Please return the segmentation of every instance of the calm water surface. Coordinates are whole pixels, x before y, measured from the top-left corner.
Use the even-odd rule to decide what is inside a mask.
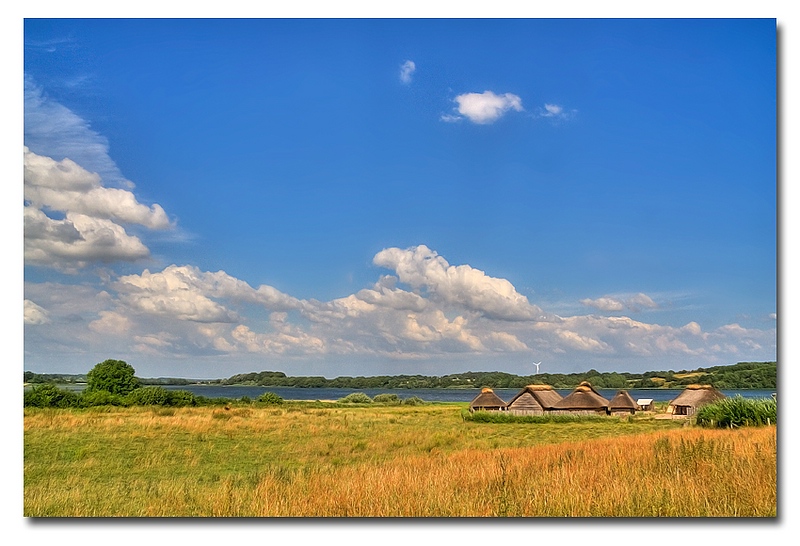
[[[367,389],[321,388],[273,387],[238,386],[217,386],[189,385],[187,386],[166,386],[167,389],[184,390],[210,398],[239,398],[246,396],[255,399],[265,392],[272,392],[287,400],[337,400],[354,392],[363,392],[371,397],[384,393],[393,393],[404,399],[416,396],[425,401],[454,402],[470,402],[480,393],[480,389]],[[641,398],[651,398],[655,401],[669,401],[680,395],[681,389],[633,389],[628,391],[634,400]],[[721,390],[725,395],[730,397],[740,394],[746,398],[770,398],[774,390],[752,389],[741,390]],[[508,403],[520,390],[519,387],[510,389],[494,389],[495,394]],[[613,397],[619,389],[598,389],[601,395],[608,399]],[[564,397],[573,389],[556,389]]]
[[[227,398],[236,399],[246,396],[254,400],[265,392],[272,392],[287,400],[337,400],[355,392],[362,392],[371,397],[384,393],[393,393],[404,399],[416,396],[424,401],[435,402],[470,402],[480,393],[480,389],[438,389],[434,388],[402,389],[370,389],[324,388],[272,387],[246,386],[192,385],[163,387],[170,390],[184,390],[209,398]],[[681,389],[633,389],[628,391],[633,399],[651,398],[655,401],[669,401],[680,395]],[[721,390],[726,396],[732,397],[738,394],[746,398],[770,398],[775,389],[742,389],[740,390]],[[521,390],[517,388],[501,389],[493,390],[504,402],[508,402]],[[618,389],[597,389],[600,394],[610,400],[616,393]],[[59,385],[69,390],[83,391],[85,384]],[[563,397],[570,393],[573,389],[556,389]]]

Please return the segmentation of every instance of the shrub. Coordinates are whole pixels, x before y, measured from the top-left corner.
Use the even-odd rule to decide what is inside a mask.
[[[413,396],[406,399],[402,400],[402,405],[416,406],[423,405],[427,403],[420,398],[415,396]]]
[[[284,403],[284,399],[278,395],[269,391],[262,394],[257,400],[260,403],[271,405],[279,405]]]
[[[71,391],[60,389],[52,384],[44,384],[40,386],[34,386],[31,390],[24,392],[24,406],[28,407],[55,408],[64,408],[75,407],[78,405],[79,395]]]
[[[195,395],[196,406],[229,406],[235,404],[237,401],[237,399],[228,398],[224,397],[208,397],[200,395]]]
[[[172,391],[166,391],[170,394],[167,403],[170,406],[176,407],[193,406],[197,406],[197,401],[195,396],[192,392],[184,390],[176,390]]]
[[[373,401],[369,396],[362,392],[354,392],[338,400],[339,403],[372,403]]]
[[[79,407],[114,406],[122,406],[126,405],[126,400],[121,396],[105,391],[84,391],[80,396],[78,403]]]
[[[777,402],[772,399],[745,399],[741,395],[720,400],[702,407],[695,414],[697,424],[706,427],[712,427],[725,428],[745,426],[758,426],[776,424],[777,420]]]
[[[396,405],[402,403],[398,395],[393,393],[383,393],[377,395],[373,398],[373,402],[383,404]]]
[[[136,389],[130,392],[126,397],[126,399],[130,405],[152,405],[163,406],[167,405],[170,398],[170,393],[162,387],[158,386],[149,386]]]

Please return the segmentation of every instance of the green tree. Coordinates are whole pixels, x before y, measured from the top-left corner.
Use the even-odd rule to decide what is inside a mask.
[[[106,391],[114,394],[125,395],[140,387],[140,382],[135,376],[135,369],[124,361],[109,359],[96,365],[87,375],[87,391]]]

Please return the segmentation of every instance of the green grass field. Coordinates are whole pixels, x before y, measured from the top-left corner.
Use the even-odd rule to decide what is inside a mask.
[[[414,407],[390,406],[348,407],[290,401],[280,407],[184,408],[91,408],[84,410],[25,409],[24,422],[24,515],[37,517],[80,516],[537,516],[776,516],[776,427],[731,430],[699,430],[676,420],[598,418],[576,423],[475,423],[462,420],[463,404],[436,404]],[[730,495],[721,503],[716,496]]]

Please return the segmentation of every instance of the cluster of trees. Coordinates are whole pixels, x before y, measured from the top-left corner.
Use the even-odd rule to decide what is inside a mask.
[[[141,380],[136,377],[134,368],[124,361],[110,359],[96,365],[86,376],[86,389],[81,392],[60,388],[52,383],[36,384],[24,393],[24,406],[29,407],[74,408],[111,405],[116,406],[159,406],[176,407],[210,405],[224,405],[235,401],[227,398],[210,398],[199,396],[184,390],[169,390],[159,385],[143,385]],[[264,404],[280,404],[284,402],[280,396],[266,392],[257,401]],[[250,403],[244,396],[239,402]]]
[[[711,384],[720,389],[751,388],[773,389],[777,388],[777,362],[743,362],[730,366],[719,366],[701,370],[711,375]]]
[[[777,362],[742,362],[733,365],[699,368],[695,370],[665,371],[656,371],[646,372],[640,376],[642,377],[630,383],[630,388],[679,388],[698,383],[709,384],[719,389],[777,389]]]
[[[37,384],[54,383],[63,384],[86,383],[86,374],[39,374],[25,370],[24,375],[24,383]]]
[[[586,372],[566,374],[545,373],[523,376],[500,372],[469,372],[439,376],[408,375],[357,377],[344,376],[331,379],[316,376],[308,377],[288,377],[284,372],[266,371],[235,375],[225,379],[203,381],[208,384],[363,389],[442,388],[521,388],[530,384],[547,384],[560,389],[573,388],[583,381],[588,381],[597,388],[678,388],[695,383],[710,384],[719,389],[743,389],[748,388],[777,389],[777,362],[742,362],[733,365],[675,371],[652,371],[638,374],[623,372],[602,373],[592,369]],[[162,378],[156,379],[140,379],[135,376],[135,370],[123,360],[107,360],[98,364],[86,375],[39,374],[25,372],[25,382],[33,384],[33,388],[25,392],[25,405],[44,407],[84,407],[109,404],[123,406],[152,404],[171,406],[204,405],[230,403],[229,399],[216,398],[210,399],[181,390],[167,390],[160,385],[184,385],[192,382],[187,379]],[[81,393],[57,388],[52,383],[74,383],[85,382],[88,387]]]
[[[626,386],[628,377],[634,374],[604,373],[592,370],[579,374],[542,374],[527,376],[520,376],[503,372],[469,372],[439,376],[407,375],[354,377],[342,376],[331,379],[319,376],[290,377],[282,372],[267,371],[238,374],[225,379],[216,380],[217,384],[232,385],[276,386],[287,387],[370,389],[459,388],[491,387],[496,388],[520,388],[532,383],[546,383],[558,388],[572,388],[587,379],[600,388],[622,388]]]
[[[696,383],[705,383],[723,389],[761,388],[768,389],[777,387],[777,362],[746,362],[733,365],[675,371],[653,371],[641,373],[615,372],[599,372],[593,369],[585,372],[567,374],[545,373],[523,376],[500,372],[469,372],[439,376],[408,375],[357,377],[342,376],[331,380],[321,377],[290,377],[282,372],[268,371],[239,374],[226,379],[217,380],[218,384],[296,387],[370,389],[382,388],[391,389],[414,388],[478,388],[482,387],[501,388],[521,388],[530,384],[545,384],[564,389],[573,388],[583,381],[588,381],[597,388],[679,388]]]

